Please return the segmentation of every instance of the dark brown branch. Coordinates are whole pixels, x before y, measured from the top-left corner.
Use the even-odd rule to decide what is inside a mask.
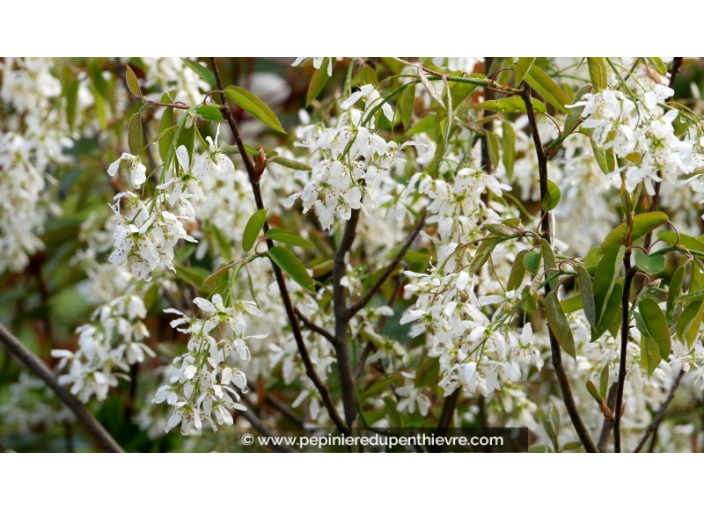
[[[629,326],[630,292],[630,288],[635,272],[631,270],[630,258],[631,256],[630,250],[627,249],[623,262],[626,276],[625,277],[622,299],[621,347],[620,351],[619,370],[617,385],[617,394],[614,412],[614,453],[621,453],[621,444],[620,425],[623,403],[623,396],[625,385],[627,353],[630,325]]]
[[[346,274],[346,255],[350,250],[354,241],[360,214],[360,209],[353,209],[345,227],[338,247],[333,258],[333,305],[335,321],[335,345],[339,377],[346,422],[347,426],[351,428],[357,416],[357,410],[354,378],[349,354],[348,339],[349,312],[346,303],[346,289],[341,283]]]
[[[655,431],[663,420],[666,410],[674,398],[676,392],[684,375],[684,371],[681,368],[666,399],[662,404],[655,417],[648,428],[645,432],[634,451],[634,453],[640,453],[648,439]]]
[[[294,310],[297,316],[306,327],[312,331],[322,336],[328,340],[334,345],[337,345],[337,340],[334,335],[324,328],[319,326],[309,319],[299,310],[296,307]]]
[[[342,433],[349,434],[349,429],[338,413],[328,388],[318,375],[316,371],[304,342],[296,315],[288,292],[283,274],[280,268],[270,259],[273,271],[297,347],[305,368],[306,373],[318,391],[331,419]],[[226,107],[223,111],[238,148],[248,174],[256,205],[258,210],[264,209],[263,201],[259,181],[260,175],[258,174],[253,162],[246,150],[235,119],[230,108]],[[224,87],[218,66],[214,57],[209,57],[219,90],[224,91]],[[226,94],[221,91],[220,96],[223,105],[228,106]],[[273,241],[267,238],[266,243],[269,250],[274,247]],[[264,232],[269,231],[269,223],[265,221],[263,227]]]
[[[567,375],[563,366],[560,347],[552,331],[548,328],[551,348],[552,362],[560,387],[564,403],[573,425],[586,451],[590,453],[597,453],[598,451],[589,431],[582,420],[577,409]],[[547,194],[548,179],[547,158],[542,146],[532,101],[532,93],[529,84],[523,83],[522,96],[525,104],[539,165],[540,193],[542,204]],[[544,213],[541,228],[547,241],[551,244],[552,240],[549,213]],[[551,291],[549,283],[545,288],[546,294]]]
[[[598,444],[597,446],[600,453],[604,453],[607,449],[608,443],[613,427],[613,420],[608,419],[605,415]],[[606,402],[608,407],[612,410],[615,408],[617,384],[613,383],[609,389]]]
[[[415,240],[423,228],[427,212],[424,212],[415,228],[406,242],[393,260],[388,266],[381,276],[361,299],[356,303],[350,306],[348,313],[348,318],[352,318],[357,313],[366,306],[366,305],[396,269],[397,265],[401,262]]]
[[[78,399],[59,383],[54,374],[45,363],[26,347],[0,323],[0,342],[5,345],[9,352],[45,382],[57,396],[77,417],[84,425],[87,430],[107,452],[116,453],[124,453],[122,449],[98,421],[84,406]]]
[[[443,406],[436,430],[435,435],[439,437],[445,437],[450,426],[460,394],[460,390],[459,388],[445,398]],[[435,445],[429,449],[431,453],[438,453],[442,452],[443,446],[442,444],[438,445]]]

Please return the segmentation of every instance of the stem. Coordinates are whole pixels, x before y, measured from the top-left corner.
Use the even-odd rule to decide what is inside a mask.
[[[4,344],[10,353],[44,381],[57,396],[77,417],[83,423],[87,430],[99,443],[107,451],[113,453],[125,453],[112,437],[97,420],[84,406],[78,399],[59,383],[56,377],[46,364],[25,346],[0,323],[0,343]]]
[[[348,318],[351,318],[367,304],[395,270],[397,265],[400,263],[423,228],[427,212],[424,212],[415,228],[400,251],[386,269],[382,275],[362,298],[356,303],[350,306],[348,313]]]
[[[613,428],[613,421],[608,419],[605,415],[598,445],[598,450],[602,453],[606,452],[607,447],[610,435]],[[613,383],[609,389],[607,397],[607,406],[611,409],[615,409],[616,394],[617,384]]]
[[[587,428],[579,415],[570,386],[568,378],[563,366],[560,347],[552,331],[548,327],[551,348],[552,362],[560,387],[564,403],[573,425],[586,451],[590,453],[599,452]],[[548,192],[547,187],[548,179],[547,158],[542,146],[532,102],[532,93],[529,84],[523,83],[522,96],[525,103],[539,165],[541,205]],[[544,211],[541,228],[548,243],[552,244],[552,235],[550,225],[549,213]],[[545,289],[546,294],[550,292],[550,285],[546,284]]]
[[[662,421],[663,418],[668,407],[674,398],[676,392],[684,375],[684,371],[680,370],[667,397],[661,406],[652,422],[642,437],[633,453],[640,453],[648,439],[658,427]]]
[[[616,403],[614,411],[614,453],[621,453],[621,445],[620,424],[622,411],[626,372],[627,372],[626,364],[629,330],[630,289],[632,280],[635,274],[631,269],[630,260],[630,250],[626,250],[623,263],[626,274],[622,298],[622,314],[621,337],[621,343]]]
[[[446,397],[443,406],[436,430],[435,436],[441,437],[445,437],[452,420],[459,397],[460,393],[460,389],[458,387],[455,391]],[[433,446],[430,450],[431,453],[441,453],[444,445],[443,444]]]
[[[271,264],[292,332],[307,375],[313,383],[318,391],[331,419],[342,433],[347,435],[349,428],[342,420],[336,408],[328,389],[317,373],[304,342],[296,315],[288,292],[283,274],[280,268],[270,259]],[[249,178],[257,209],[261,211],[264,207],[259,181],[260,176],[257,172],[253,162],[246,150],[235,119],[228,105],[227,97],[224,92],[220,92],[221,103],[226,107],[223,111],[244,163]],[[218,66],[214,57],[209,57],[212,68],[215,76],[218,89],[224,91],[224,87]],[[275,247],[270,239],[266,239],[266,243],[269,250]],[[269,229],[269,225],[266,219],[263,226],[265,234]]]
[[[346,273],[346,265],[345,258],[346,254],[350,250],[356,234],[356,229],[359,219],[360,209],[354,209],[347,223],[338,247],[333,258],[333,305],[335,320],[335,345],[340,383],[346,422],[349,428],[356,419],[357,413],[354,379],[349,355],[348,342],[348,327],[350,316],[346,304],[346,291],[341,282]]]

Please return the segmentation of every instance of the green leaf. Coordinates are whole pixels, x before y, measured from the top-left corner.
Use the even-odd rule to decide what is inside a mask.
[[[515,72],[515,86],[519,87],[523,81],[526,75],[530,70],[537,57],[520,57],[517,62]]]
[[[308,106],[317,98],[324,88],[330,77],[327,72],[327,59],[330,57],[326,57],[322,65],[314,73],[309,84],[306,99],[306,106]]]
[[[595,399],[597,403],[600,403],[602,399],[602,395],[599,392],[594,384],[591,380],[592,379],[588,379],[586,383],[586,385],[587,389],[591,396]]]
[[[654,371],[662,360],[657,344],[653,339],[647,336],[641,336],[641,365],[647,372],[649,377],[651,377]]]
[[[219,250],[220,255],[225,261],[232,259],[232,247],[222,232],[214,223],[210,223],[209,226]]]
[[[547,212],[553,210],[559,203],[561,196],[561,192],[558,186],[552,181],[548,180],[547,185],[547,193],[544,198],[542,203],[542,207],[543,211]]]
[[[174,115],[173,108],[165,108],[162,115],[159,126],[159,138],[158,143],[159,153],[162,161],[166,161],[168,152],[172,144],[174,136]],[[166,100],[170,101],[169,95],[165,95]]]
[[[547,305],[546,309],[549,326],[561,348],[568,354],[576,359],[576,352],[575,345],[571,329],[568,321],[562,310],[557,296],[553,290],[547,296]]]
[[[129,122],[128,135],[128,143],[130,151],[133,155],[137,156],[142,152],[143,146],[143,133],[142,129],[141,116],[139,112],[136,112],[131,118]]]
[[[222,121],[223,117],[221,111],[216,107],[212,105],[203,105],[196,110],[196,113],[201,116],[204,120],[211,121]]]
[[[554,269],[557,267],[555,257],[552,248],[546,239],[541,238],[541,249],[542,255],[544,262],[544,268],[547,272],[548,269]]]
[[[205,279],[202,284],[202,287],[207,288],[217,289],[219,286],[219,282],[224,281],[230,270],[233,266],[230,262],[226,264],[223,264],[214,272]]]
[[[516,234],[516,230],[503,223],[486,223],[481,226],[491,233],[501,236],[510,236]]]
[[[276,156],[269,159],[268,161],[278,164],[291,169],[303,171],[311,171],[312,167],[304,163],[294,160],[280,156]]]
[[[516,150],[515,149],[516,135],[512,123],[508,121],[503,121],[502,126],[502,131],[503,133],[501,139],[502,159],[507,175],[508,180],[511,181],[513,176],[515,157]]]
[[[564,299],[560,302],[562,310],[565,314],[575,312],[583,308],[582,297],[579,293],[566,299]]]
[[[266,234],[266,238],[286,244],[300,247],[310,249],[314,248],[313,244],[302,238],[283,229],[277,228],[270,228]]]
[[[596,328],[597,318],[595,301],[591,278],[587,270],[582,266],[577,266],[578,279],[580,287],[580,293],[582,298],[582,302],[585,315],[593,331]]]
[[[599,262],[595,271],[594,284],[595,308],[597,313],[596,322],[601,323],[606,309],[609,304],[609,300],[610,296],[613,291],[625,253],[625,247],[621,246],[614,246],[606,252]]]
[[[603,57],[587,57],[587,63],[592,84],[596,91],[602,91],[607,87],[608,73],[607,65]]]
[[[685,277],[686,265],[679,266],[671,278],[669,285],[667,301],[667,309],[669,313],[673,312],[675,304],[681,293]]]
[[[665,76],[667,75],[667,68],[663,61],[658,57],[646,57],[648,61],[657,71],[660,75]]]
[[[523,263],[525,268],[529,273],[534,275],[537,274],[540,265],[541,255],[538,251],[530,251],[524,255],[523,259]]]
[[[563,130],[563,136],[570,134],[578,127],[581,121],[581,116],[585,106],[580,106],[572,108],[568,108],[568,113]],[[581,101],[584,95],[592,91],[592,87],[588,85],[581,88],[577,93],[573,102],[574,103]]]
[[[603,314],[598,322],[596,331],[592,331],[592,341],[596,340],[608,330],[610,330],[615,326],[617,330],[620,326],[619,313],[621,309],[621,302],[623,291],[623,283],[617,281],[614,285],[608,299],[605,304]],[[612,334],[616,337],[616,332]]]
[[[414,112],[415,98],[415,87],[412,85],[406,88],[401,95],[399,101],[399,107],[401,120],[404,127],[407,130]]]
[[[526,107],[523,99],[519,96],[511,96],[511,97],[494,100],[485,101],[477,104],[477,107],[482,108],[489,111],[507,113],[511,113],[526,112]],[[546,113],[546,107],[542,102],[536,99],[533,99],[533,107],[536,113]]]
[[[689,250],[693,250],[699,252],[704,252],[704,243],[696,238],[685,234],[679,234],[679,243],[677,233],[667,230],[662,230],[658,232],[658,239],[659,239],[672,245],[678,245],[688,249]]]
[[[539,93],[542,98],[554,106],[558,110],[566,113],[565,106],[568,102],[567,98],[561,88],[557,84],[544,70],[537,66],[532,66],[525,78],[525,79],[533,89]]]
[[[690,349],[698,335],[704,313],[704,300],[690,302],[682,312],[677,322],[676,330],[678,338]]]
[[[608,392],[609,374],[609,365],[607,362],[601,372],[600,379],[600,394],[606,398]]]
[[[360,395],[360,401],[364,401],[370,397],[378,395],[387,389],[394,385],[399,385],[403,383],[403,377],[399,374],[394,374],[392,375],[386,376],[376,380],[365,390]]]
[[[635,262],[638,269],[650,275],[655,275],[663,271],[666,266],[666,261],[664,255],[660,254],[654,254],[650,256],[643,252],[638,251],[635,256]]]
[[[243,251],[250,251],[254,245],[260,231],[266,221],[267,209],[260,209],[253,214],[248,221],[243,233],[242,244]]]
[[[288,275],[297,283],[306,290],[314,291],[314,282],[302,262],[297,258],[295,254],[285,247],[275,246],[267,252],[270,258]]]
[[[590,138],[590,142],[592,147],[596,162],[604,174],[609,174],[614,171],[615,167],[615,160],[614,156],[613,149],[604,149],[596,145],[593,139]]]
[[[499,240],[493,239],[487,239],[481,242],[469,267],[469,273],[473,275],[477,273],[481,268],[489,259],[493,250],[499,242]]]
[[[492,131],[486,131],[485,136],[488,143],[488,150],[492,167],[493,168],[497,168],[499,163],[499,140],[496,134]]]
[[[200,268],[185,267],[181,262],[176,261],[174,265],[176,270],[177,276],[198,289],[202,287],[205,280],[209,273],[203,274],[204,270]]]
[[[269,127],[281,133],[286,134],[279,120],[271,109],[255,95],[249,91],[240,87],[234,86],[230,86],[226,88],[226,93],[229,98],[252,116],[256,118]]]
[[[212,71],[208,69],[201,64],[197,62],[182,58],[182,61],[192,70],[212,87],[216,87],[216,80],[215,76]]]
[[[663,312],[655,301],[651,299],[641,299],[639,305],[640,317],[648,332],[648,334],[656,343],[662,359],[668,359],[671,348],[671,339],[667,321]]]
[[[507,290],[511,291],[516,289],[520,286],[524,279],[526,270],[524,262],[524,258],[527,253],[532,253],[525,250],[519,252],[516,256],[508,279],[507,286]]]
[[[141,98],[142,95],[138,80],[134,72],[130,66],[126,64],[126,84],[130,92],[136,97]]]
[[[640,214],[635,216],[633,221],[632,232],[632,241],[634,242],[644,236],[649,232],[662,225],[668,221],[668,217],[665,213],[658,211]],[[599,254],[603,254],[614,246],[622,245],[625,234],[625,224],[624,222],[610,232],[602,243],[599,249]]]
[[[79,80],[74,79],[64,88],[66,97],[66,118],[70,129],[73,130],[75,125],[78,101],[78,96],[80,84]]]

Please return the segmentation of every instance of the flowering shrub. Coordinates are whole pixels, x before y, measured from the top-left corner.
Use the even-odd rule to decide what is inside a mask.
[[[70,409],[87,428],[82,448],[195,451],[238,451],[237,433],[249,428],[263,436],[318,426],[353,435],[357,429],[479,427],[527,427],[531,451],[691,451],[702,445],[704,277],[704,140],[701,63],[680,57],[570,58],[438,58],[302,57],[295,60],[137,58],[125,59],[5,59],[1,68],[0,189],[0,317],[2,342],[29,367],[6,363],[0,376],[0,438],[6,448],[26,448],[28,431],[37,432],[34,448],[46,449],[49,439],[81,433]]]

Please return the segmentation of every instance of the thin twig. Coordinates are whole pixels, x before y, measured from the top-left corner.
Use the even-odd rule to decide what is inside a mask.
[[[272,438],[276,437],[259,419],[253,412],[248,409],[246,410],[238,410],[238,413],[250,423],[255,430],[265,437]],[[276,453],[294,453],[294,450],[285,445],[277,444],[273,442],[269,442],[268,444]],[[254,406],[250,399],[244,394],[241,396],[248,406],[253,408]]]
[[[318,375],[309,354],[302,336],[298,320],[296,317],[283,274],[280,268],[270,259],[273,271],[297,347],[305,368],[306,373],[318,391],[331,419],[343,434],[348,434],[350,429],[341,418],[337,410],[327,387]],[[226,107],[223,111],[238,148],[248,174],[256,205],[258,210],[264,209],[263,201],[259,183],[259,175],[252,160],[246,150],[235,119],[230,108]],[[209,57],[219,90],[225,90],[217,63],[214,57]],[[228,106],[226,94],[221,91],[220,96],[222,104]],[[274,247],[273,242],[267,238],[266,243],[269,250]],[[269,222],[265,220],[263,227],[264,233],[269,230]]]
[[[630,325],[629,308],[630,310],[630,288],[635,272],[631,270],[630,257],[631,257],[630,250],[626,250],[624,257],[623,263],[626,274],[622,297],[621,349],[620,349],[619,372],[617,386],[617,394],[614,412],[614,453],[620,453],[621,449],[621,444],[620,425],[623,403],[623,396],[625,385],[627,353]]]
[[[423,228],[427,212],[424,212],[415,228],[406,242],[393,260],[387,267],[385,271],[364,296],[356,303],[350,306],[348,313],[348,318],[351,318],[367,304],[395,270],[397,265],[401,262],[415,240]]]
[[[312,331],[322,336],[328,340],[334,345],[337,345],[337,340],[334,335],[324,328],[316,324],[311,320],[306,317],[301,311],[296,308],[293,308],[297,316],[306,327]]]
[[[551,329],[548,327],[552,358],[552,362],[560,387],[563,399],[568,413],[578,435],[587,452],[592,453],[598,452],[595,444],[577,409],[566,372],[563,365],[560,347]],[[539,165],[540,193],[542,204],[547,194],[548,179],[547,158],[542,146],[532,101],[532,93],[529,85],[525,82],[522,91],[522,96],[525,103]],[[542,228],[546,239],[550,244],[552,240],[549,213],[545,213],[542,220]],[[550,292],[550,285],[546,284],[545,289],[546,293]]]
[[[113,453],[124,453],[122,449],[114,439],[76,397],[60,384],[56,377],[46,364],[25,346],[0,323],[0,341],[5,345],[9,352],[13,355],[46,383],[63,403],[71,410],[84,425],[87,430],[101,445],[107,451]]]
[[[674,398],[676,392],[684,375],[684,371],[680,369],[680,371],[677,376],[667,397],[662,404],[655,417],[648,428],[645,432],[634,451],[634,453],[640,453],[648,439],[658,427],[663,419],[666,411],[668,407]]]

